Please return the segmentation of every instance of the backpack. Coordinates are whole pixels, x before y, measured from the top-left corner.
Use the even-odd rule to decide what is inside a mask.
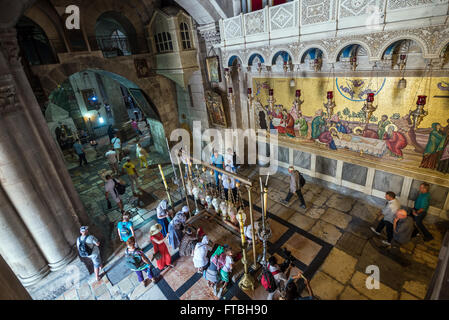
[[[79,242],[79,247],[78,245],[79,255],[82,257],[87,257],[91,255],[93,250],[93,249],[88,246],[86,242],[89,236],[86,236],[82,241],[81,236],[78,238]]]
[[[302,174],[298,172],[299,174],[299,185],[301,189],[304,185],[305,185],[306,181]]]
[[[262,272],[261,283],[262,285],[265,289],[267,291],[270,293],[272,293],[277,289],[277,285],[275,280],[274,277],[275,274],[279,273],[279,271],[272,272],[271,273],[267,267],[263,267]]]
[[[133,253],[129,253],[129,252],[127,247],[125,254],[126,261],[125,262],[127,267],[134,271],[139,269],[140,268],[141,268],[144,263],[141,256],[143,253],[140,249],[136,249]]]
[[[114,188],[118,195],[121,195],[125,194],[126,188],[126,186],[122,184],[114,179],[113,178],[114,184]]]
[[[122,224],[120,230],[120,234],[122,238],[128,238],[131,234],[131,230],[127,227]]]

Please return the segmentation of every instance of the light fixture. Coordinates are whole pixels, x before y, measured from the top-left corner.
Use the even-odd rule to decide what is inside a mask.
[[[424,117],[428,115],[428,111],[424,110],[424,107],[426,103],[426,100],[427,96],[425,95],[419,95],[417,99],[417,108],[409,113],[413,121],[414,130],[415,129],[417,129],[422,121]]]
[[[407,82],[405,78],[403,76],[398,82],[397,88],[400,89],[405,89],[407,86]]]
[[[327,103],[324,103],[324,107],[326,108],[328,115],[329,119],[332,117],[334,109],[336,106],[335,102],[333,100],[333,91],[328,91],[327,94]]]
[[[290,81],[289,85],[291,86],[289,87],[293,87],[291,88],[296,87],[296,83],[294,79],[292,78]]]
[[[377,109],[378,105],[374,106],[374,93],[368,93],[368,95],[365,103],[363,108],[362,109],[366,114],[366,124],[368,124],[373,114]]]
[[[99,123],[102,124],[104,123],[104,118],[100,116],[99,119]]]

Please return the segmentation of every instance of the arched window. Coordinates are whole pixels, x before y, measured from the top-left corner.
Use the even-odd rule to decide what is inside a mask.
[[[162,53],[171,52],[173,51],[173,47],[172,40],[170,33],[166,32],[161,32],[163,33],[159,33],[154,36],[157,53]]]
[[[191,49],[192,45],[191,47],[190,33],[188,27],[186,23],[182,22],[180,25],[180,29],[182,44],[183,50]]]

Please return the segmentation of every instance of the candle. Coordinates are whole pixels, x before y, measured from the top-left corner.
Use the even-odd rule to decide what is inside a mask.
[[[374,93],[368,93],[367,102],[373,102],[374,100]]]
[[[333,91],[328,91],[327,94],[327,99],[333,99]]]
[[[301,95],[301,90],[296,90],[296,96],[298,99]]]
[[[426,100],[427,96],[423,95],[419,95],[421,96],[418,96],[417,105],[424,105],[426,104]]]
[[[269,89],[269,96],[273,96],[274,91],[272,90],[274,89]]]
[[[247,89],[248,95],[251,95],[252,93],[252,89],[250,88]]]

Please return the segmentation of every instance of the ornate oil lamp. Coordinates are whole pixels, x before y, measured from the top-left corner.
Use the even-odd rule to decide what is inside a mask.
[[[362,109],[366,114],[366,124],[368,124],[373,114],[377,109],[378,105],[374,106],[373,101],[374,103],[374,93],[368,93],[368,95],[365,103]]]
[[[323,103],[324,107],[326,108],[329,119],[330,119],[333,114],[334,109],[336,106],[336,105],[333,99],[333,91],[328,91],[327,94],[327,103]]]
[[[414,130],[415,129],[417,129],[422,121],[424,117],[428,115],[428,113],[424,108],[426,101],[427,96],[423,95],[419,95],[417,101],[417,106],[415,110],[411,111],[410,112],[409,114],[413,121]]]

